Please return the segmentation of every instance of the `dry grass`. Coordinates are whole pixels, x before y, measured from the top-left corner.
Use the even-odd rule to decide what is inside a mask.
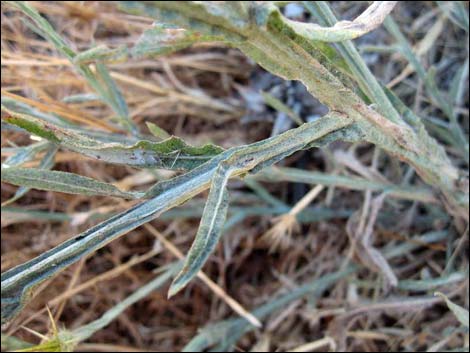
[[[398,280],[422,280],[444,276],[451,271],[468,271],[468,225],[453,223],[440,205],[392,199],[385,202],[373,224],[365,224],[372,196],[368,192],[332,187],[315,196],[312,205],[330,210],[335,217],[316,220],[301,201],[311,187],[301,183],[261,183],[254,187],[234,180],[229,222],[246,210],[242,220],[229,228],[201,275],[183,293],[167,300],[166,287],[154,292],[128,309],[108,326],[77,347],[77,351],[179,351],[203,327],[270,302],[277,295],[295,290],[299,285],[349,266],[349,259],[362,256],[360,252],[351,253],[346,226],[373,233],[374,249],[409,244],[417,247],[388,260]],[[295,300],[262,320],[263,327],[243,336],[237,343],[237,350],[306,351],[325,348],[354,351],[435,350],[468,346],[468,332],[456,329],[459,323],[440,299],[425,299],[433,290],[391,289],[384,283],[380,270],[367,265],[354,274],[338,281],[320,296]],[[239,88],[252,89],[268,76],[235,49],[213,44],[198,45],[161,59],[135,60],[108,65],[127,102],[132,119],[145,132],[147,120],[194,144],[211,142],[228,147],[268,138],[278,115],[262,103],[243,98]],[[187,215],[174,211],[133,231],[64,271],[38,289],[35,300],[1,331],[32,343],[40,341],[30,330],[46,335],[52,331],[46,305],[50,308],[57,325],[71,330],[90,322],[154,277],[154,270],[170,263],[187,251],[196,232],[203,205],[202,196],[180,207]],[[110,109],[98,100],[64,104],[64,97],[91,91],[66,60],[57,54],[52,45],[30,31],[21,20],[23,16],[1,4],[2,97],[18,97],[43,112],[56,113],[87,127],[115,131]],[[2,211],[2,272],[51,248],[95,224],[109,214],[128,208],[136,202],[98,196],[94,197],[31,190],[11,206],[27,211],[49,211],[58,213],[64,219],[50,220],[45,213],[24,219],[27,214]],[[94,44],[132,44],[152,22],[149,18],[127,15],[105,2],[31,2],[79,52],[89,48]],[[468,58],[467,34],[449,23],[435,4],[401,4],[394,15],[410,42],[415,46],[424,65],[437,67],[443,91],[452,89],[447,81]],[[367,144],[351,147],[345,143],[335,143],[324,151],[316,150],[298,153],[283,162],[283,166],[322,171],[334,175],[358,175],[372,182],[419,182],[411,170]],[[425,93],[422,83],[401,55],[388,53],[391,37],[383,28],[360,40],[372,71],[420,115],[442,120],[442,114]],[[133,168],[102,163],[61,149],[55,157],[55,170],[68,171],[118,185],[122,188],[138,190],[171,175],[164,172],[141,172]],[[466,279],[439,287],[455,302],[468,307],[468,273]],[[2,130],[2,160],[12,154],[7,148],[31,143],[29,136],[17,131]],[[468,135],[468,79],[464,96],[457,107],[461,123]],[[412,240],[412,236],[435,231],[447,231],[445,239],[429,243]],[[276,227],[270,221],[279,214],[283,223],[288,218],[288,242]],[[338,12],[352,18],[359,11],[356,6],[338,2]],[[296,85],[281,84],[272,77],[273,92],[300,91]],[[17,187],[2,182],[2,203],[13,197]],[[294,228],[291,215],[278,205],[295,205],[301,203],[295,214],[300,225]],[[463,169],[468,168],[451,145],[446,150]],[[274,232],[282,246],[277,248],[262,236]],[[317,105],[308,111],[298,110],[303,118],[321,108]],[[358,211],[350,223],[343,210]],[[253,206],[269,207],[260,214],[253,211]],[[372,45],[382,45],[380,53],[370,51]],[[41,155],[26,166],[38,165]]]

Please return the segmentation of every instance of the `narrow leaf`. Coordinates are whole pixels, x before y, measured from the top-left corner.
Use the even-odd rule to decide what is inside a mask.
[[[1,181],[13,184],[37,189],[92,196],[97,195],[121,197],[131,199],[138,198],[142,194],[122,191],[110,184],[98,181],[94,179],[67,172],[57,171],[52,171],[44,169],[14,167],[1,169]]]
[[[440,292],[436,292],[435,295],[440,297],[444,299],[448,307],[454,314],[460,323],[466,327],[469,328],[469,311],[462,307],[456,304],[449,300],[447,296]]]
[[[2,163],[2,167],[9,167],[18,166],[34,159],[37,154],[47,149],[51,144],[46,141],[40,141],[42,142],[35,143],[31,145],[23,147],[17,147],[17,152],[9,157]],[[2,148],[2,152],[6,149]]]
[[[51,169],[54,164],[54,159],[58,149],[55,145],[48,142],[46,145],[49,147],[47,152],[40,162],[39,167],[41,169]],[[19,199],[27,193],[31,189],[25,186],[21,186],[15,193],[13,197],[2,203],[2,206],[4,206],[12,203]],[[3,167],[9,167],[11,166],[3,164]]]
[[[272,95],[267,92],[261,91],[261,94],[266,103],[267,104],[274,109],[275,109],[280,112],[282,112],[286,114],[296,123],[300,126],[304,123],[300,116],[278,99]]]
[[[135,167],[150,168],[183,169],[190,170],[202,164],[223,151],[221,147],[209,144],[199,147],[194,147],[187,144],[181,139],[173,136],[159,143],[146,140],[141,140],[131,145],[127,145],[120,143],[105,143],[83,134],[79,134],[72,130],[63,128],[25,114],[14,112],[2,106],[2,110],[10,114],[2,119],[11,124],[22,128],[35,135],[39,136],[73,151],[86,155],[86,156],[111,163],[123,164]]]
[[[161,140],[164,140],[171,137],[166,131],[155,124],[150,122],[146,122],[146,124],[150,132],[156,137]]]
[[[362,58],[352,41],[344,41],[336,44],[339,52],[346,62],[352,72],[362,91],[366,93],[369,99],[373,102],[377,104],[378,108],[385,117],[394,122],[399,122],[400,118],[398,114],[394,109],[381,88],[379,83]],[[304,5],[318,22],[324,26],[334,26],[338,21],[335,15],[326,1],[303,1]]]
[[[310,40],[317,40],[327,42],[339,42],[356,38],[361,36],[379,27],[387,16],[393,9],[397,3],[396,1],[375,1],[362,14],[352,21],[342,21],[335,24],[331,27],[322,27],[316,24],[307,23],[295,21],[285,18],[284,21],[296,31],[300,35]]]
[[[463,29],[469,34],[469,19],[468,10],[465,6],[463,1],[436,1],[439,7],[448,18],[456,25]]]
[[[109,63],[118,63],[127,60],[128,50],[126,46],[122,45],[118,47],[113,49],[109,48],[105,45],[101,45],[82,52],[76,55],[73,59],[73,63],[80,65],[92,63],[99,61]]]
[[[196,237],[189,251],[183,267],[172,283],[168,294],[168,298],[174,295],[186,286],[197,274],[217,244],[222,232],[228,208],[228,193],[226,186],[232,169],[226,166],[222,163],[217,169],[213,178],[210,191]]]

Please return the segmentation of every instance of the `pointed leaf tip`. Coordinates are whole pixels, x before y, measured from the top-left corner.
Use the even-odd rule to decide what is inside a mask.
[[[200,224],[194,241],[189,251],[182,269],[174,279],[169,290],[168,297],[173,296],[186,286],[198,273],[216,246],[221,235],[228,208],[228,193],[226,185],[232,171],[232,167],[227,165],[222,162],[217,169],[213,178],[211,187]]]

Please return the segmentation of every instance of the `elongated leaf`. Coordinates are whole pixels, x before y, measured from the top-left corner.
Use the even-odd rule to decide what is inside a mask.
[[[297,113],[296,113],[278,99],[272,95],[266,92],[262,91],[261,94],[266,103],[274,109],[275,109],[286,114],[295,122],[299,125],[303,125],[303,120],[299,117]]]
[[[146,31],[132,51],[137,56],[167,53],[200,41],[222,41],[229,45],[236,46],[270,71],[275,72],[286,78],[290,76],[288,66],[278,59],[270,58],[273,54],[271,50],[256,48],[251,45],[250,38],[254,33],[251,29],[253,25],[276,28],[285,27],[284,30],[309,47],[309,53],[314,56],[325,65],[331,68],[353,87],[348,76],[348,68],[331,46],[318,40],[304,39],[290,24],[289,20],[284,18],[277,7],[268,2],[260,3],[253,7],[246,2],[228,2],[223,5],[209,2],[182,1],[178,2],[158,1],[149,2],[135,1],[121,1],[120,5],[123,10],[135,14],[151,16],[159,23],[156,28]]]
[[[68,96],[65,97],[61,100],[65,103],[80,103],[94,101],[100,101],[100,97],[97,95],[93,93],[83,93],[79,94],[75,94]]]
[[[17,152],[9,157],[2,163],[2,167],[7,167],[18,166],[34,159],[37,154],[47,149],[51,145],[46,141],[42,141],[28,146],[16,148]],[[2,148],[2,151],[5,151],[7,149]]]
[[[220,237],[228,206],[226,184],[231,174],[237,173],[242,174],[250,170],[257,171],[261,166],[265,167],[291,154],[296,150],[304,148],[310,144],[309,140],[317,140],[312,135],[319,132],[311,130],[315,123],[310,123],[286,132],[282,135],[258,142],[244,148],[235,148],[229,151],[234,151],[221,161],[213,177],[211,189],[197,234],[189,252],[183,269],[174,280],[169,291],[169,298],[181,290],[199,271],[215,247]],[[330,125],[329,129],[348,126],[348,121],[339,115],[331,114],[329,119],[320,119],[317,126]],[[298,132],[296,138],[291,138],[294,132]]]
[[[111,49],[104,45],[100,45],[80,53],[76,55],[73,59],[73,63],[80,65],[91,63],[100,62],[113,63],[118,63],[127,59],[128,54],[128,50],[126,46],[122,45],[116,48]]]
[[[267,168],[251,178],[258,180],[275,182],[286,181],[311,184],[313,185],[318,184],[356,190],[379,190],[386,191],[390,196],[400,198],[419,201],[427,203],[437,202],[431,188],[421,188],[414,186],[407,187],[373,181],[357,177],[333,175],[324,173],[284,167],[282,168]]]
[[[188,188],[188,184],[183,182],[164,192],[155,198],[141,203],[123,212],[112,217],[31,260],[1,274],[1,280],[2,310],[1,309],[2,322],[9,320],[22,309],[25,304],[29,301],[36,286],[88,254],[100,248],[109,242],[154,218],[165,210],[185,201],[185,199],[193,196],[206,187],[204,183],[196,190]],[[205,178],[207,185],[212,174],[206,174]]]
[[[245,40],[240,32],[246,28],[248,13],[245,5],[235,6],[226,3],[230,11],[226,11],[217,4],[206,2],[192,2],[186,1],[180,5],[174,4],[166,4],[162,1],[149,2],[137,1],[120,1],[119,4],[121,9],[127,12],[140,15],[145,14],[157,20],[152,27],[144,33],[135,47],[131,50],[135,55],[168,53],[185,47],[199,41],[215,41],[228,40],[232,42]],[[200,16],[203,12],[206,17]]]
[[[466,31],[468,34],[469,30],[469,19],[468,10],[465,6],[463,1],[454,1],[450,2],[448,1],[436,1],[436,2],[445,15],[455,24]]]
[[[155,124],[150,122],[146,122],[146,124],[150,132],[156,137],[160,140],[164,140],[170,137],[171,137],[167,132]]]
[[[48,148],[47,152],[40,162],[39,167],[41,169],[51,169],[54,164],[54,159],[58,149],[55,145],[48,142],[46,145]],[[21,185],[15,193],[13,197],[6,201],[2,203],[2,206],[8,205],[17,200],[26,194],[30,190],[27,186]],[[10,165],[5,165],[5,164],[1,167],[10,167]]]
[[[298,128],[290,130],[280,135],[250,145],[233,148],[226,151],[187,173],[167,181],[159,183],[148,191],[145,196],[152,198],[112,217],[31,260],[1,274],[2,322],[7,321],[17,314],[29,300],[36,286],[85,256],[135,228],[155,218],[163,212],[188,200],[209,187],[211,181],[220,163],[225,161],[226,165],[236,167],[235,171],[230,175],[235,176],[252,170],[267,160],[273,160],[278,155],[287,155],[304,148],[316,140],[322,138],[328,134],[343,129],[352,124],[351,120],[345,118],[343,114],[331,113],[314,122],[304,124]]]
[[[112,78],[107,68],[102,61],[98,61],[95,65],[94,80],[96,81],[95,85],[103,98],[112,108],[118,115],[118,119],[127,129],[135,134],[137,132],[137,128],[129,116],[128,108],[124,98],[116,84]]]
[[[448,286],[452,284],[464,281],[468,276],[465,272],[461,271],[457,271],[450,274],[441,277],[425,279],[421,280],[406,280],[400,281],[397,287],[399,289],[411,291],[424,291],[436,289],[435,288]]]
[[[97,195],[121,197],[130,199],[139,198],[144,193],[134,193],[122,191],[110,184],[98,181],[94,179],[67,172],[57,171],[52,171],[44,169],[13,167],[1,169],[1,181],[13,184],[37,189],[92,196]]]
[[[388,119],[395,122],[399,122],[400,118],[387,98],[381,88],[380,84],[365,63],[352,41],[347,40],[336,44],[339,52],[342,56],[353,74],[356,81],[372,102],[376,103],[380,112]],[[303,1],[304,6],[308,9],[315,19],[323,26],[335,26],[338,22],[336,17],[326,1]]]
[[[331,27],[322,27],[316,24],[298,22],[285,18],[284,22],[290,26],[300,35],[309,40],[316,40],[326,42],[339,42],[356,38],[365,34],[379,27],[386,17],[393,9],[397,3],[396,1],[374,1],[371,6],[353,21],[342,21],[335,24]]]
[[[57,212],[44,211],[28,210],[18,207],[13,207],[9,206],[5,207],[1,206],[2,220],[2,226],[6,226],[12,224],[25,222],[32,221],[42,221],[63,222],[73,220],[72,216],[65,213]]]
[[[434,294],[444,299],[448,307],[454,314],[460,323],[466,327],[469,328],[469,311],[462,307],[454,303],[450,300],[449,300],[447,296],[442,293],[438,292]]]
[[[189,251],[183,268],[173,281],[168,294],[169,297],[173,296],[187,285],[197,274],[217,244],[221,234],[226,216],[228,207],[228,192],[226,186],[232,170],[229,166],[222,164],[218,168],[213,178],[208,199],[206,203],[200,225],[194,241]]]
[[[126,145],[118,143],[104,143],[95,139],[49,123],[25,114],[16,113],[2,106],[2,110],[10,115],[2,119],[11,124],[22,128],[35,135],[39,136],[66,148],[93,158],[111,163],[124,164],[136,167],[176,169],[192,169],[202,164],[223,151],[222,148],[211,144],[207,144],[201,147],[192,147],[179,138],[174,136],[158,143],[145,140],[141,140],[132,145]]]

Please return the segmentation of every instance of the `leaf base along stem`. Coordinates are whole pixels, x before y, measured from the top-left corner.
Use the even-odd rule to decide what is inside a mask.
[[[148,197],[153,197],[95,226],[31,260],[2,273],[1,277],[2,317],[2,323],[7,321],[14,317],[27,303],[31,297],[33,290],[41,283],[50,278],[88,254],[93,252],[120,236],[157,217],[165,211],[183,203],[209,187],[212,179],[217,180],[214,175],[220,166],[230,166],[225,174],[233,177],[245,174],[251,170],[256,171],[268,166],[300,149],[306,148],[316,141],[321,142],[324,137],[330,133],[342,131],[343,137],[355,136],[352,120],[347,118],[342,114],[333,112],[314,122],[305,124],[275,137],[245,146],[235,147],[224,152],[198,167],[185,174],[163,182],[158,183],[148,191]],[[331,142],[327,139],[324,143]]]
[[[423,180],[440,191],[448,207],[448,211],[456,217],[468,220],[469,202],[467,189],[460,187],[469,178],[460,176],[457,169],[453,166],[442,147],[427,132],[419,118],[414,117],[407,119],[401,116],[396,105],[387,97],[374,79],[375,85],[370,85],[369,99],[378,104],[379,113],[370,108],[360,96],[356,86],[364,86],[360,79],[354,76],[346,63],[337,56],[335,50],[323,42],[311,38],[298,28],[298,24],[286,19],[275,5],[269,2],[240,2],[220,3],[181,1],[175,2],[156,1],[152,2],[136,2],[123,4],[128,10],[148,14],[160,22],[182,30],[193,39],[184,43],[186,47],[198,41],[224,40],[227,44],[238,48],[268,71],[287,80],[297,80],[302,82],[310,93],[333,111],[342,112],[357,123],[363,135],[363,139],[377,145],[399,159],[412,165]],[[166,32],[161,36],[153,36],[154,43],[164,43],[169,52],[180,49],[178,36],[170,38]],[[341,26],[335,29],[337,36],[341,36]],[[320,32],[329,30],[321,27],[315,27]],[[387,11],[383,11],[384,16],[380,18],[380,22],[384,20]],[[371,10],[379,8],[379,1]],[[145,37],[147,44],[150,39]],[[361,22],[365,18],[361,15]],[[367,11],[364,16],[369,16]]]

